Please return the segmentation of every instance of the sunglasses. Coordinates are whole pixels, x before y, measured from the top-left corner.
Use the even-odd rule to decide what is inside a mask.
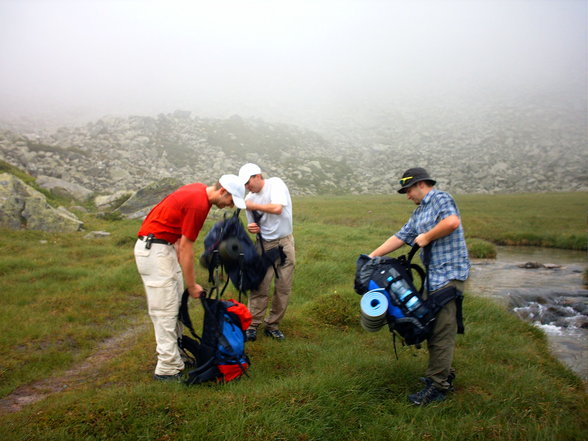
[[[401,186],[403,186],[410,180],[414,178],[413,176],[408,176],[410,177],[405,177],[400,179],[400,181],[399,181]]]

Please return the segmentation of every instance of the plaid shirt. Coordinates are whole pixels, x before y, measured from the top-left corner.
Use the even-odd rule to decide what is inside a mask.
[[[457,229],[450,234],[431,242],[431,251],[428,269],[428,288],[432,291],[440,288],[452,280],[466,280],[469,274],[470,264],[462,226]],[[395,236],[404,242],[413,245],[414,240],[417,236],[430,230],[442,220],[451,215],[460,215],[454,200],[450,194],[437,190],[431,190],[415,210],[408,221]],[[425,261],[423,249],[421,253],[421,260]]]

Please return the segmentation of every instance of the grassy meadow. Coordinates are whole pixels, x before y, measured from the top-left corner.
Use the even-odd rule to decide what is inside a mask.
[[[390,334],[385,330],[370,334],[359,326],[359,296],[352,290],[357,255],[371,251],[404,223],[415,206],[400,195],[372,196],[304,197],[294,199],[297,266],[291,304],[281,328],[288,340],[277,343],[261,335],[246,347],[252,363],[248,378],[225,385],[189,386],[154,382],[151,378],[156,359],[153,332],[147,314],[142,284],[131,253],[140,221],[106,220],[82,214],[87,231],[102,230],[112,233],[108,238],[84,239],[85,233],[54,234],[42,232],[0,230],[0,275],[1,281],[0,344],[0,402],[40,380],[52,379],[62,386],[42,400],[12,411],[0,404],[0,440],[498,440],[585,440],[588,433],[588,396],[581,380],[550,355],[545,335],[490,300],[467,292],[464,304],[466,335],[459,336],[454,365],[457,369],[456,390],[447,401],[420,409],[409,404],[405,396],[421,388],[418,379],[426,367],[426,350],[399,346],[396,360]],[[465,195],[457,197],[467,237],[472,242],[586,249],[586,225],[587,193],[553,193],[549,194]],[[85,369],[83,375],[72,377],[70,372],[96,353],[96,347],[124,334],[108,354]],[[193,301],[192,315],[198,329],[201,324],[200,307]],[[197,269],[201,282],[206,282],[205,270]],[[203,231],[197,243],[197,254],[202,250]],[[233,287],[224,297],[235,296]],[[42,383],[35,393],[45,393]]]

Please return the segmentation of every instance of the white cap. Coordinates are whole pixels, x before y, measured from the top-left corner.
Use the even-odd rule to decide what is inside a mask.
[[[237,176],[233,174],[222,175],[219,182],[223,188],[225,188],[232,196],[233,201],[235,206],[240,209],[245,209],[246,207],[244,199],[245,193],[245,188],[243,183],[241,179]]]
[[[239,173],[239,178],[244,182],[242,183],[247,183],[252,176],[257,175],[262,173],[260,168],[258,165],[251,163],[247,163],[240,168]]]

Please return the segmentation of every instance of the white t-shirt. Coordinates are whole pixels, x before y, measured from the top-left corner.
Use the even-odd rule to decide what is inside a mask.
[[[261,212],[262,216],[258,224],[261,230],[261,234],[264,240],[275,240],[292,234],[292,204],[290,195],[287,187],[283,180],[277,177],[273,177],[264,180],[264,185],[260,192],[256,193],[249,192],[245,199],[258,204],[279,204],[283,206],[282,212],[280,215]],[[249,223],[255,222],[252,212],[247,209],[246,214]]]

